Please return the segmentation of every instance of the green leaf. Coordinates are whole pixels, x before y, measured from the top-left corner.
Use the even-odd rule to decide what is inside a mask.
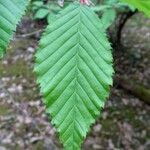
[[[56,19],[56,15],[54,13],[50,13],[47,17],[47,22],[50,24],[51,23]]]
[[[141,11],[145,13],[146,15],[150,17],[150,0],[122,0],[120,1],[126,2],[132,5],[137,8]]]
[[[48,15],[49,11],[49,10],[45,8],[41,8],[37,10],[34,16],[34,19],[42,19],[46,17]]]
[[[28,0],[0,0],[0,58],[2,58],[4,54],[9,43],[10,39],[12,39],[13,33],[16,29],[16,26],[20,20],[23,15],[24,15],[26,7],[28,3]]]
[[[43,1],[36,1],[32,2],[32,6],[31,4],[32,7],[31,7],[33,11],[36,11],[40,8],[44,6],[44,5]]]
[[[116,8],[120,9],[124,12],[129,10],[126,8],[129,8],[133,13],[136,9],[134,6],[127,3],[122,2],[118,2],[116,5]]]
[[[98,5],[90,8],[92,9],[92,10],[96,12],[103,11],[104,11],[111,8],[111,6],[109,5]]]
[[[86,135],[89,130],[91,124],[95,122],[96,117],[100,114],[100,111],[104,106],[106,98],[109,96],[109,86],[112,85],[112,76],[113,72],[112,63],[113,58],[112,57],[110,44],[107,39],[103,27],[103,25],[96,14],[87,6],[78,4],[70,4],[67,8],[63,10],[58,18],[52,23],[48,26],[40,42],[39,47],[36,54],[36,60],[35,71],[37,75],[37,82],[40,83],[41,91],[44,97],[44,102],[46,106],[47,112],[51,114],[52,119],[52,123],[56,126],[58,132],[62,143],[63,143],[65,150],[79,150],[82,142]]]
[[[35,1],[31,4],[38,7],[42,7],[44,5],[43,1]]]
[[[107,29],[109,26],[110,28],[110,26],[114,21],[116,17],[116,11],[113,9],[108,9],[104,11],[101,19],[105,29]]]

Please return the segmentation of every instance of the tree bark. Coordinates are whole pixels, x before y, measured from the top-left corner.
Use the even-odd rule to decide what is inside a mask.
[[[131,80],[119,77],[117,77],[116,80],[117,84],[122,88],[126,90],[132,94],[137,97],[144,102],[149,105],[150,105],[150,89],[144,86],[143,84],[139,83],[136,82],[135,79],[129,79]]]

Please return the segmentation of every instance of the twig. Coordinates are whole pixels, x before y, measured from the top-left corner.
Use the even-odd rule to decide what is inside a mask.
[[[39,33],[43,32],[43,29],[41,29],[30,33],[18,35],[15,37],[20,38],[25,38],[33,36],[37,34],[41,34]]]

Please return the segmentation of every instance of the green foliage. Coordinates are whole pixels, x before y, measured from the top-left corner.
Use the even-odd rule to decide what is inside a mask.
[[[35,71],[37,75],[37,81],[40,85],[46,107],[46,112],[52,117],[52,122],[56,127],[63,145],[66,150],[80,150],[83,141],[87,134],[92,123],[94,123],[97,117],[104,106],[106,99],[109,95],[109,87],[113,84],[112,77],[114,71],[112,64],[113,59],[111,52],[111,47],[105,33],[106,29],[112,24],[116,17],[118,12],[125,12],[130,10],[135,11],[135,7],[144,12],[150,17],[150,2],[145,0],[137,1],[139,0],[122,0],[122,2],[118,0],[106,0],[95,6],[90,7],[76,3],[71,4],[65,3],[64,7],[67,7],[59,13],[62,8],[56,3],[60,3],[63,1],[55,2],[48,1],[44,2],[41,0],[34,0],[32,3],[32,9],[34,13],[34,19],[42,19],[46,18],[49,24],[44,33],[40,41],[39,47],[36,54],[36,60]],[[0,57],[2,57],[15,30],[17,25],[25,11],[28,1],[29,0],[0,0]],[[98,15],[98,16],[93,12],[95,11]]]
[[[36,19],[44,19],[46,18],[48,23],[52,23],[54,21],[52,20],[56,18],[55,17],[62,8],[55,2],[51,2],[45,3],[42,1],[37,0],[32,2],[32,7],[31,7],[34,14],[33,18]]]
[[[105,10],[104,9],[103,14],[101,19],[105,29],[107,29],[109,26],[110,28],[110,26],[114,21],[116,17],[116,11],[115,10],[110,8],[110,9]]]
[[[11,39],[13,35],[13,33],[16,29],[16,26],[20,20],[22,16],[25,12],[26,7],[28,3],[28,0],[0,0],[0,58],[2,58],[5,52],[9,42]]]
[[[64,146],[65,150],[80,150],[81,144],[86,135],[89,130],[91,124],[95,122],[96,117],[100,114],[100,110],[104,107],[105,101],[109,94],[109,86],[112,85],[112,75],[113,73],[111,47],[106,37],[104,28],[102,23],[97,16],[88,6],[77,4],[72,4],[65,8],[61,13],[57,19],[48,26],[40,42],[39,47],[36,54],[36,60],[35,71],[37,75],[37,81],[40,85],[47,111],[52,117],[52,122],[56,127],[59,133],[60,138]]]
[[[122,0],[120,1],[127,2],[129,4],[130,4],[137,8],[141,11],[145,13],[146,15],[150,17],[150,0]]]
[[[109,28],[115,20],[117,16],[117,14],[121,13],[125,13],[129,11],[129,10],[134,11],[135,11],[135,8],[132,6],[126,3],[121,2],[118,0],[105,0],[103,1],[99,4],[93,7],[92,6],[92,10],[99,14],[101,17],[105,29]]]
[[[105,0],[103,1],[99,4],[93,7],[94,11],[99,12],[97,11],[102,11],[102,12],[107,10],[108,9],[113,9],[117,12],[124,12],[129,11],[129,9],[133,11],[135,11],[135,8],[131,5],[130,5],[127,3],[121,2],[118,0]]]

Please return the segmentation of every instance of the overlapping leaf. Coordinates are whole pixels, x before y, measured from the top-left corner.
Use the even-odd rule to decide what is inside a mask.
[[[13,32],[16,30],[16,26],[18,22],[19,22],[21,18],[24,13],[25,10],[28,3],[28,0],[0,0],[0,59],[3,55],[4,54],[9,42],[13,35]]]
[[[120,1],[126,2],[132,5],[137,8],[141,11],[145,13],[146,15],[150,17],[150,0],[122,0]]]
[[[103,11],[103,14],[101,20],[104,25],[105,30],[106,29],[111,26],[114,21],[116,17],[116,11],[113,9],[107,9]]]
[[[60,138],[66,150],[79,150],[82,142],[84,138],[85,138],[90,126],[94,122],[96,118],[100,113],[100,111],[104,106],[105,101],[109,94],[109,86],[112,85],[112,73],[113,75],[112,60],[111,47],[106,37],[104,32],[103,25],[95,13],[88,7],[83,5],[77,4],[72,4],[67,7],[53,23],[48,26],[40,42],[39,47],[36,54],[36,60],[35,71],[37,75],[37,79],[44,97],[44,103],[46,104],[47,112],[52,116],[52,122],[56,127],[59,133]]]

